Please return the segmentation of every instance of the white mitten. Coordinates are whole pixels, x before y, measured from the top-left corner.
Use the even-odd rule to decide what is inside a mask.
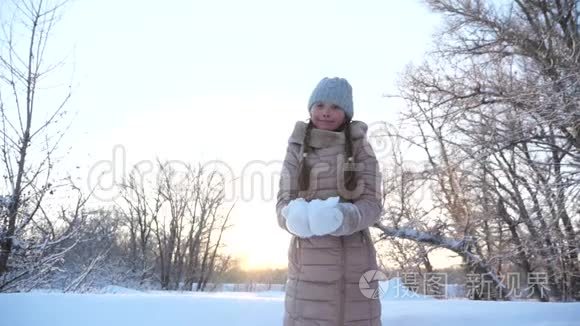
[[[314,234],[310,230],[308,219],[308,202],[302,198],[298,198],[291,201],[282,209],[281,213],[286,219],[286,226],[289,231],[295,235],[303,238],[310,237]]]
[[[348,235],[353,233],[361,229],[360,225],[362,217],[359,210],[355,204],[348,202],[338,203],[337,207],[343,215],[343,222],[341,226],[337,230],[332,232],[331,235],[338,236]]]
[[[308,203],[308,220],[311,232],[315,235],[325,235],[331,233],[339,228],[342,224],[344,217],[342,213],[338,208],[339,197],[331,197],[325,200],[315,199]]]

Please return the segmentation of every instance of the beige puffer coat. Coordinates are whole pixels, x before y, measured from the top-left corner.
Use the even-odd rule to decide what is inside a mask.
[[[340,196],[341,200],[352,202],[360,211],[360,216],[345,214],[343,224],[333,235],[315,236],[308,238],[300,238],[293,235],[288,252],[288,278],[286,286],[284,326],[305,326],[309,325],[328,326],[370,326],[380,325],[381,307],[380,300],[365,297],[358,286],[361,276],[369,270],[377,270],[376,250],[370,236],[369,227],[379,220],[382,212],[381,199],[381,175],[375,155],[366,138],[367,124],[355,120],[351,124],[351,136],[356,165],[354,169],[358,185],[354,192],[346,192],[343,179],[345,139],[344,133],[317,129],[311,129],[309,145],[313,148],[306,158],[306,164],[311,168],[310,191],[298,191],[298,163],[303,151],[302,145],[307,124],[299,120],[290,138],[282,172],[276,207],[279,226],[287,231],[284,218],[281,214],[282,208],[295,198],[304,198],[309,201],[316,198],[324,199],[334,196]],[[369,288],[378,289],[378,281],[372,281]]]

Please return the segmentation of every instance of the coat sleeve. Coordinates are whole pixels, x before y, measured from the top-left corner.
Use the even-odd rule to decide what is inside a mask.
[[[365,229],[373,225],[379,221],[383,212],[382,209],[382,176],[376,156],[366,138],[361,140],[361,144],[357,148],[355,155],[356,166],[355,167],[355,179],[363,186],[361,195],[351,203],[339,203],[338,207],[344,216],[342,225],[335,231],[330,234],[332,235],[339,236],[352,234]]]
[[[279,184],[279,189],[277,195],[276,213],[279,226],[283,229],[290,233],[286,226],[286,221],[281,212],[282,210],[291,200],[296,199],[298,192],[298,157],[299,145],[297,144],[289,143],[287,148],[285,157],[283,163]]]

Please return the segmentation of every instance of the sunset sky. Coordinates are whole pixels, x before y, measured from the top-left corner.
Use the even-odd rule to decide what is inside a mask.
[[[227,236],[228,250],[242,258],[245,268],[285,267],[289,236],[277,226],[275,214],[275,196],[279,172],[289,136],[295,122],[308,117],[306,104],[311,91],[323,76],[345,77],[354,88],[354,118],[371,124],[382,121],[394,121],[403,105],[382,95],[396,92],[397,75],[412,61],[420,62],[430,45],[439,20],[418,0],[348,1],[150,1],[76,0],[69,3],[50,40],[48,60],[62,60],[63,64],[52,77],[51,94],[61,95],[56,90],[72,83],[72,97],[67,106],[72,123],[61,148],[71,149],[58,166],[61,175],[73,171],[88,189],[98,169],[108,162],[115,167],[112,179],[119,180],[138,162],[154,162],[155,158],[193,163],[217,160],[227,167],[237,181],[230,187],[231,201],[238,200],[231,220],[235,226]],[[255,172],[264,177],[262,184],[249,185]],[[111,201],[105,189],[97,197],[103,204]],[[436,265],[445,265],[445,256],[433,257]],[[46,97],[47,104],[55,98]]]

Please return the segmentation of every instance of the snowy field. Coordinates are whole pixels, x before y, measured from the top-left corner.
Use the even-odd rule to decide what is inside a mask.
[[[149,326],[169,325],[174,326],[208,325],[223,326],[237,325],[266,326],[281,325],[283,311],[284,295],[282,291],[245,292],[201,292],[151,291],[143,292],[111,286],[99,293],[83,294],[67,294],[38,291],[30,293],[0,294],[0,325],[5,326],[30,326],[34,325],[51,326],[126,326],[130,325]],[[389,290],[382,297],[382,317],[383,325],[470,325],[580,325],[580,303],[497,302],[492,302],[461,300],[437,300],[426,297],[409,296],[402,293]]]

